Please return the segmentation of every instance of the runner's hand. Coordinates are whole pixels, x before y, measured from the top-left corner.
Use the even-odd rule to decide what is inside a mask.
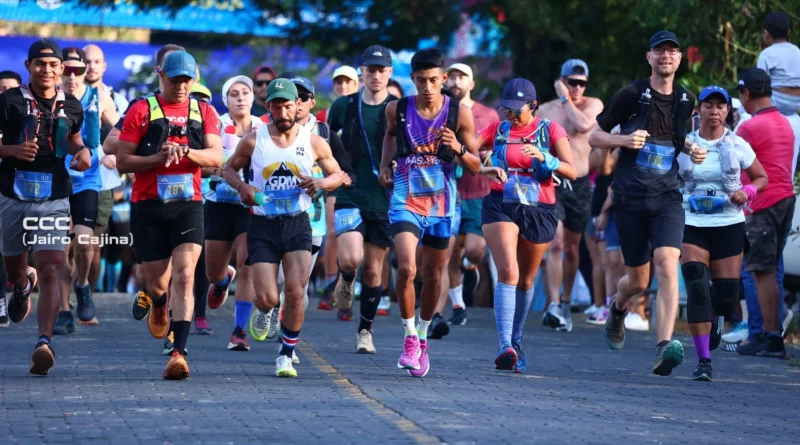
[[[648,132],[644,130],[638,130],[626,136],[626,140],[623,146],[632,149],[637,150],[641,149],[644,145],[648,136],[650,136]]]
[[[507,174],[505,170],[499,167],[481,167],[480,173],[489,178],[497,181],[503,183],[507,181]]]
[[[257,206],[257,203],[255,201],[255,193],[259,191],[250,184],[243,183],[237,188],[237,192],[241,195],[241,201],[244,205],[251,206]]]
[[[455,133],[447,127],[440,127],[438,134],[442,144],[450,148],[453,152],[457,153],[461,153],[461,143],[457,139]]]
[[[300,174],[301,181],[298,185],[299,187],[304,189],[307,194],[312,197],[316,197],[317,193],[318,193],[323,191],[322,184],[323,178],[316,178]]]
[[[695,144],[691,148],[690,155],[691,161],[695,164],[701,164],[705,159],[707,155],[707,151],[705,149],[701,148]]]
[[[393,177],[394,173],[393,171],[396,164],[393,160],[393,166],[389,168],[382,168],[379,177],[378,181],[381,186],[385,188],[390,188],[393,184]]]
[[[14,157],[20,160],[29,162],[33,162],[38,151],[37,138],[34,138],[33,141],[26,141],[21,144],[10,147]]]
[[[540,161],[540,162],[544,162],[545,158],[542,152],[532,144],[526,144],[521,147],[521,152],[525,155],[529,157],[534,158]]]
[[[172,164],[178,164],[185,155],[185,148],[184,146],[173,143],[174,145],[167,149],[166,152],[167,159],[164,167],[168,167]]]
[[[561,79],[557,79],[554,84],[554,87],[556,94],[559,98],[563,96],[567,96],[569,99],[569,91],[565,84],[563,83]]]
[[[116,156],[114,155],[106,155],[101,161],[103,165],[107,168],[112,170],[116,168]]]
[[[748,200],[748,196],[745,192],[741,190],[737,190],[737,191],[730,194],[729,196],[731,203],[741,206],[747,204]]]
[[[83,148],[74,156],[70,164],[70,169],[77,171],[84,171],[91,167],[92,161],[90,152],[88,148]]]

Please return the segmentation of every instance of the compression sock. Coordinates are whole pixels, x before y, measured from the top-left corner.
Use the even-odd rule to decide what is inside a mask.
[[[496,321],[496,326],[499,339],[500,346],[510,345],[511,341],[512,329],[515,314],[516,298],[516,287],[498,282],[495,288],[494,309]]]
[[[281,326],[282,338],[282,346],[279,355],[283,355],[292,358],[294,350],[299,338],[300,331],[292,331],[285,327],[286,326]]]
[[[234,329],[237,327],[245,329],[249,320],[253,306],[253,303],[248,301],[236,301],[235,306],[235,324]]]
[[[526,291],[521,290],[517,287],[516,292],[516,303],[513,322],[512,341],[516,343],[521,343],[522,339],[522,332],[526,319],[534,298],[534,287],[532,287]]]

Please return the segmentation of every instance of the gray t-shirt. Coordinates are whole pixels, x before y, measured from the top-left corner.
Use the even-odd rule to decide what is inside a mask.
[[[800,48],[793,44],[788,42],[774,43],[761,52],[758,59],[757,67],[762,69],[768,72],[771,78],[771,84],[773,88],[786,87],[800,87]]]

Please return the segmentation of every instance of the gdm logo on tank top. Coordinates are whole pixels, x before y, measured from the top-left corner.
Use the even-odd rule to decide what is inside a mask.
[[[266,185],[272,190],[285,190],[295,188],[299,182],[300,170],[295,164],[291,163],[280,162],[267,165],[262,171],[262,175],[266,182]]]

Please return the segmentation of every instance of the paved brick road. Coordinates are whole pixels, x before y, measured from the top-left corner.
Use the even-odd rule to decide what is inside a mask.
[[[492,363],[496,342],[490,310],[471,310],[469,325],[455,328],[445,340],[432,342],[432,370],[424,380],[413,379],[394,367],[400,351],[402,330],[397,314],[377,320],[375,340],[379,354],[371,356],[354,355],[355,322],[336,322],[333,313],[310,310],[301,337],[299,379],[273,378],[277,343],[254,343],[250,353],[225,351],[232,322],[231,301],[224,310],[208,312],[216,335],[204,337],[192,335],[188,345],[192,378],[184,382],[167,382],[160,379],[166,360],[161,354],[161,342],[150,338],[145,324],[131,320],[127,296],[97,296],[101,325],[93,327],[79,326],[75,335],[55,338],[56,366],[45,379],[28,375],[28,363],[36,335],[35,313],[25,322],[0,331],[0,444],[65,443],[350,443],[388,444],[407,443],[615,443],[622,439],[630,443],[796,443],[800,433],[800,370],[775,359],[743,358],[722,351],[714,354],[715,382],[699,383],[688,378],[694,366],[694,351],[690,339],[682,337],[688,360],[668,379],[651,375],[654,336],[632,333],[623,352],[610,352],[603,342],[600,329],[576,321],[576,331],[566,335],[540,327],[538,314],[532,314],[525,341],[530,363],[527,375],[495,372]]]

